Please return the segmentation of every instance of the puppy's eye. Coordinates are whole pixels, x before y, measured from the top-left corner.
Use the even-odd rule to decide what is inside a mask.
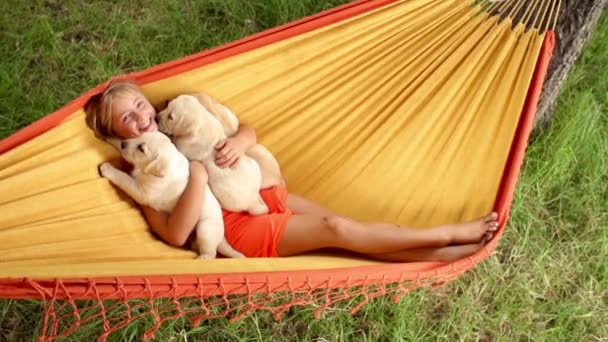
[[[143,153],[144,151],[144,144],[142,143],[143,144],[139,144],[137,147],[138,150]]]
[[[168,119],[171,120],[175,119],[174,118],[173,112],[170,112],[168,115]]]

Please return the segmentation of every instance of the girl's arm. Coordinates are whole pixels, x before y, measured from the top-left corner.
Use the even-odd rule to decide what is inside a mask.
[[[217,152],[216,155],[216,164],[220,167],[236,167],[240,158],[242,157],[249,148],[257,144],[257,136],[254,128],[244,124],[240,124],[237,132],[220,143],[216,147]]]
[[[201,163],[191,161],[189,165],[190,172],[190,176],[188,184],[184,192],[180,197],[176,206],[170,214],[159,212],[147,206],[143,206],[142,210],[147,221],[150,225],[152,230],[163,240],[167,243],[174,246],[179,247],[183,246],[194,229],[197,222],[200,218],[203,204],[205,191],[203,190],[207,183],[208,177],[206,170]]]

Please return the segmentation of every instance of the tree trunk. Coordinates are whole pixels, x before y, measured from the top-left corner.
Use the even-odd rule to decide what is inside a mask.
[[[557,23],[556,34],[556,45],[553,58],[550,64],[547,76],[540,99],[536,116],[535,127],[548,125],[551,121],[560,89],[569,72],[579,56],[585,43],[588,39],[590,35],[605,7],[607,0],[562,0],[559,18]]]

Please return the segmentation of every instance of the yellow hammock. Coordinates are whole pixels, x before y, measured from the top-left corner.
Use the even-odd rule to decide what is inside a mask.
[[[139,284],[138,293],[128,290],[125,298],[149,296],[141,287],[160,289],[168,297],[178,278],[198,289],[204,276],[213,276],[214,289],[231,289],[241,293],[293,291],[292,285],[274,279],[298,280],[312,289],[411,281],[424,286],[422,279],[448,280],[489,255],[503,231],[519,166],[553,43],[551,30],[559,7],[555,1],[535,2],[531,10],[521,6],[522,2],[485,2],[433,0],[389,1],[372,0],[355,2],[237,42],[131,75],[143,83],[144,92],[156,104],[183,92],[207,91],[231,108],[245,122],[256,128],[260,142],[267,146],[279,160],[290,191],[323,204],[338,213],[365,221],[385,221],[419,227],[473,219],[494,209],[500,210],[500,235],[478,254],[455,264],[431,263],[389,264],[342,254],[314,254],[285,258],[196,260],[194,252],[170,247],[152,236],[137,206],[97,173],[97,164],[119,155],[112,148],[96,139],[85,123],[82,105],[105,86],[100,85],[65,107],[0,143],[0,280],[0,294],[7,297],[80,298],[107,298],[125,284]],[[199,293],[199,297],[233,292]],[[256,282],[263,285],[253,290],[248,284]],[[178,297],[197,294],[184,291]]]

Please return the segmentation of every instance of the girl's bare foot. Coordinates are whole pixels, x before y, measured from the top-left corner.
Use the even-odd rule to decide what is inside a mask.
[[[455,244],[457,245],[478,243],[486,240],[487,233],[492,233],[496,231],[498,227],[498,220],[497,222],[498,215],[495,211],[474,221],[457,224],[444,225],[439,228],[445,230],[450,238],[450,244]]]

